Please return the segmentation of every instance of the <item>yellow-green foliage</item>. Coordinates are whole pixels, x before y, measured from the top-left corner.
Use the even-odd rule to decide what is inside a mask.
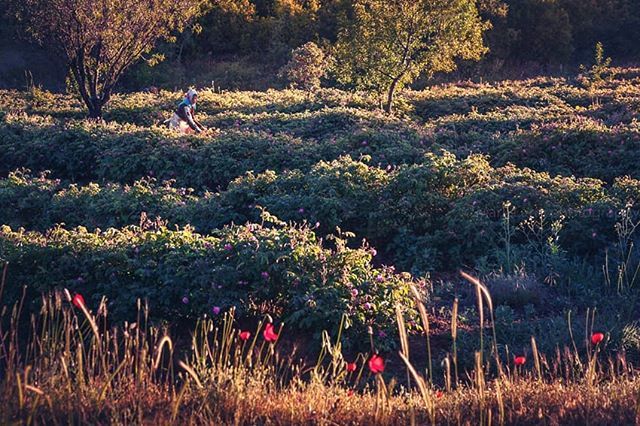
[[[438,72],[448,72],[456,69],[456,59],[479,60],[487,50],[483,44],[482,33],[490,26],[481,20],[474,0],[401,0],[397,1],[361,0],[354,3],[354,19],[340,33],[335,49],[337,77],[342,83],[350,84],[359,89],[371,90],[380,95],[386,92],[385,111],[391,112],[395,91],[413,82],[416,77],[423,73],[430,76]]]

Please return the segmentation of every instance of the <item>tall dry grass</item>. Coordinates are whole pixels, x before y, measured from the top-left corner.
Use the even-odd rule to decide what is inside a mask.
[[[146,307],[140,304],[137,322],[109,328],[107,306],[103,301],[94,313],[82,304],[74,307],[70,293],[58,293],[42,297],[42,311],[25,319],[22,303],[1,307],[0,322],[0,424],[226,424],[243,425],[266,424],[518,424],[640,424],[640,379],[622,357],[603,359],[597,346],[582,360],[577,351],[567,348],[549,357],[537,352],[532,338],[533,359],[518,368],[500,351],[494,335],[486,357],[480,341],[474,370],[458,373],[455,355],[444,357],[444,378],[434,377],[430,338],[429,317],[417,290],[414,299],[422,320],[429,357],[424,366],[411,359],[409,340],[404,324],[404,307],[396,307],[400,338],[400,358],[404,361],[410,386],[399,385],[395,379],[369,373],[365,354],[357,357],[357,371],[347,372],[340,336],[324,332],[316,364],[306,365],[278,348],[278,342],[267,342],[261,332],[271,318],[265,317],[248,339],[242,339],[232,311],[218,320],[202,319],[194,328],[190,341],[175,339],[164,329],[148,325]],[[494,327],[491,298],[482,283],[471,276],[465,276],[477,289],[478,303]],[[484,314],[480,326],[486,328]],[[281,326],[277,333],[287,333]],[[455,324],[451,330],[455,341]]]

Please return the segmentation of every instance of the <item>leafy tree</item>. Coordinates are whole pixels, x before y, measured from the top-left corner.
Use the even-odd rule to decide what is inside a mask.
[[[53,48],[65,59],[77,84],[77,89],[89,112],[90,118],[101,118],[103,107],[108,101],[116,84],[126,69],[150,50],[159,39],[172,40],[172,33],[183,29],[186,23],[201,13],[204,0],[177,1],[153,0],[136,1],[120,0],[11,0],[18,16],[26,25],[27,30],[36,40]],[[152,60],[162,59],[156,56]]]
[[[258,23],[256,7],[250,0],[216,0],[211,2],[211,10],[198,20],[203,30],[195,39],[190,53],[194,54],[202,52],[220,54],[247,53],[258,48],[260,39],[257,33]]]
[[[354,19],[339,35],[335,50],[337,76],[339,81],[362,89],[375,91],[379,94],[386,92],[385,112],[391,112],[396,90],[410,83],[423,72],[430,76],[437,72],[450,72],[456,68],[456,59],[479,60],[487,50],[483,43],[483,32],[490,26],[480,18],[475,0],[356,0],[354,7]]]
[[[353,17],[353,2],[350,0],[323,0],[320,8],[318,11],[318,35],[320,40],[326,40],[331,43],[335,43],[336,41],[341,27]]]
[[[292,51],[292,56],[290,60],[279,72],[279,76],[286,78],[296,87],[309,91],[316,89],[320,87],[321,79],[325,76],[330,60],[318,46],[312,42],[308,42]]]
[[[590,58],[593,52],[593,47],[597,41],[603,42],[607,47],[608,51],[618,57],[632,58],[640,53],[640,47],[638,41],[640,37],[640,3],[636,0],[559,0],[563,8],[567,11],[573,37],[573,42],[577,55],[576,59],[583,60]]]
[[[273,16],[265,18],[270,30],[270,46],[269,44],[270,55],[279,63],[283,63],[288,57],[291,49],[302,45],[307,42],[317,40],[318,26],[318,11],[320,7],[319,0],[275,0],[274,7]]]
[[[572,28],[569,19],[569,15],[559,0],[524,0],[512,3],[508,16],[510,25],[517,35],[516,40],[510,53],[510,57],[525,61],[534,61],[545,65],[566,63],[572,54],[573,48]]]

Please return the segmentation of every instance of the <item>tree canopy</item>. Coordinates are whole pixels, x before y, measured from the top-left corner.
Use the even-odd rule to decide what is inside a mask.
[[[146,53],[150,52],[158,39],[171,39],[173,32],[182,30],[187,23],[201,13],[205,0],[176,1],[154,0],[130,1],[124,0],[14,0],[13,5],[18,16],[26,25],[27,31],[38,41],[57,50],[67,62],[76,83],[80,95],[88,108],[90,117],[95,118],[101,117],[103,106],[108,102],[115,85],[125,70]]]
[[[380,94],[386,91],[385,111],[391,112],[394,94],[397,89],[411,83],[418,75],[452,71],[456,68],[456,59],[479,60],[487,50],[483,42],[483,32],[490,26],[480,18],[475,0],[357,0],[354,5],[354,18],[339,35],[335,50],[338,80],[362,89],[375,91]]]

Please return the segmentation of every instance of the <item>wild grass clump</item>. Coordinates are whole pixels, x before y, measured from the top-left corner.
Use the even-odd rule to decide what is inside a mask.
[[[533,355],[528,356],[505,354],[493,337],[487,348],[492,356],[483,357],[481,341],[474,369],[454,377],[448,369],[443,381],[431,374],[431,352],[427,364],[411,358],[409,338],[404,325],[405,308],[397,307],[397,318],[401,339],[400,358],[407,368],[408,382],[401,378],[401,385],[384,370],[394,363],[391,354],[378,353],[373,345],[371,352],[346,357],[340,344],[344,321],[333,335],[325,331],[318,357],[312,360],[299,359],[291,348],[280,342],[289,330],[266,316],[252,330],[239,330],[233,309],[219,318],[202,318],[189,336],[172,336],[167,328],[151,326],[146,305],[140,303],[136,321],[109,327],[107,302],[103,300],[95,311],[88,309],[82,296],[65,291],[43,296],[41,312],[26,316],[21,303],[3,307],[0,322],[0,422],[30,424],[88,423],[99,424],[145,423],[164,424],[348,424],[539,424],[541,420],[554,424],[632,424],[640,420],[638,375],[622,356],[609,359],[600,351],[607,337],[593,332],[586,357],[569,348],[549,358],[537,352],[532,338]],[[467,275],[477,290],[478,304],[487,308],[488,318],[493,318],[491,297],[482,283]],[[429,348],[429,321],[419,291],[414,293]]]

